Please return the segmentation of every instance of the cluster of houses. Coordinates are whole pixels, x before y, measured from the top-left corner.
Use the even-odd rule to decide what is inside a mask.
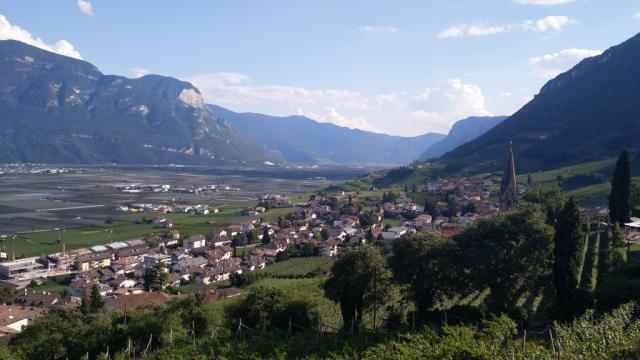
[[[1,263],[0,268],[1,285],[21,289],[11,305],[0,305],[0,337],[15,334],[46,309],[53,306],[78,306],[83,296],[88,295],[96,287],[105,300],[106,306],[122,310],[152,303],[163,304],[176,297],[160,292],[145,292],[145,274],[151,268],[159,265],[168,274],[166,286],[176,287],[189,283],[209,284],[228,279],[231,275],[264,268],[267,260],[259,255],[248,255],[242,258],[234,257],[230,242],[219,237],[216,241],[210,241],[203,235],[189,236],[180,242],[179,232],[173,231],[165,234],[73,250],[37,257]],[[30,291],[28,285],[46,278],[71,273],[72,279],[68,284],[68,297],[63,299],[60,294]],[[206,298],[213,300],[239,295],[239,289],[229,288],[225,289],[207,289]]]
[[[0,175],[45,175],[62,174],[70,172],[71,170],[67,168],[54,167],[46,165],[41,164],[19,163],[13,164],[0,164]]]
[[[115,210],[120,212],[143,213],[153,213],[157,214],[176,213],[188,213],[192,214],[205,215],[218,213],[220,209],[214,206],[203,204],[188,205],[186,204],[171,204],[173,205],[163,204],[137,203],[133,203],[131,204],[118,206]]]
[[[240,191],[240,188],[234,187],[230,185],[218,184],[199,186],[181,187],[163,184],[126,183],[128,184],[120,184],[115,186],[116,189],[126,193],[141,193],[145,192],[166,193],[170,192],[184,194],[195,194],[206,195],[220,192],[231,191]]]
[[[286,206],[290,205],[290,201],[286,195],[276,194],[266,194],[261,196],[258,202],[258,205],[267,208],[272,208],[277,207]]]

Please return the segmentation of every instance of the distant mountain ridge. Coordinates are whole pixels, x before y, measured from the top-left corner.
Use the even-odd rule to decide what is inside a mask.
[[[410,163],[418,158],[431,145],[443,139],[446,135],[434,133],[430,133],[414,137],[402,137],[376,133],[342,127],[328,123],[321,123],[303,116],[278,117],[255,113],[237,113],[216,105],[209,105],[216,116],[229,122],[250,139],[280,153],[287,162],[305,164],[374,164],[397,165]]]
[[[94,66],[87,62],[59,55],[13,40],[0,41],[0,162],[94,163],[165,164],[171,163],[232,165],[239,164],[262,164],[266,159],[279,160],[277,156],[272,158],[264,148],[249,141],[226,122],[215,118],[203,102],[201,93],[191,84],[174,78],[152,75],[136,79],[103,74]]]
[[[420,157],[423,160],[429,160],[438,158],[459,146],[477,138],[485,133],[507,118],[507,116],[489,116],[485,117],[470,117],[458,121],[454,124],[446,137],[440,141],[430,146]]]
[[[446,154],[442,159],[447,172],[478,173],[500,169],[503,165],[508,142],[512,140],[518,172],[542,170],[615,157],[624,149],[640,150],[640,38],[639,34],[597,56],[585,59],[568,71],[549,81],[534,98],[517,112],[488,132]]]

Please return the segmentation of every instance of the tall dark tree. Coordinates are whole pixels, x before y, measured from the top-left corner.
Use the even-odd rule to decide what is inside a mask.
[[[456,202],[453,197],[449,197],[447,200],[448,210],[448,216],[450,217],[454,217],[456,216],[458,211],[458,207]]]
[[[247,242],[248,244],[252,244],[256,242],[257,241],[257,237],[254,230],[249,230],[251,231],[247,232]]]
[[[424,212],[428,214],[434,218],[438,215],[437,206],[436,208],[436,203],[432,201],[428,198],[426,198],[425,201],[424,208]]]
[[[628,151],[624,149],[617,160],[613,175],[611,192],[609,196],[609,210],[611,222],[621,224],[629,221],[630,214],[631,180],[631,168],[630,155]]]
[[[89,308],[91,312],[96,312],[103,308],[104,306],[104,301],[100,293],[100,290],[97,284],[93,284],[90,295],[89,296]]]
[[[532,186],[533,184],[533,179],[531,173],[528,173],[527,178],[527,184],[528,186]]]
[[[345,329],[349,329],[354,320],[356,326],[362,323],[364,313],[377,304],[382,304],[389,290],[388,282],[389,272],[385,265],[385,260],[375,248],[365,245],[343,253],[333,265],[331,269],[331,276],[324,284],[325,295],[330,299],[340,304],[341,313]]]
[[[145,290],[150,291],[162,291],[167,286],[169,279],[168,273],[164,264],[158,263],[146,269],[144,275],[144,284]]]
[[[84,290],[81,298],[80,311],[84,314],[86,315],[90,313],[91,312],[90,305],[90,301],[88,296],[86,292]]]
[[[372,228],[373,226],[374,225],[370,226],[366,232],[365,236],[366,240],[367,243],[371,243],[375,240],[374,239]]]
[[[471,201],[470,201],[463,207],[462,212],[463,214],[474,213],[477,211],[475,204]]]
[[[269,230],[267,227],[265,227],[263,233],[262,242],[265,246],[266,245],[270,243],[270,239]]]
[[[631,186],[631,193],[630,197],[631,205],[632,209],[636,208],[640,208],[640,183],[634,182]]]
[[[582,266],[582,260],[581,255],[585,245],[585,238],[582,231],[580,214],[578,204],[572,196],[564,206],[558,217],[556,228],[554,250],[554,256],[553,277],[557,300],[556,307],[556,314],[559,319],[571,319],[575,313],[574,308],[576,297],[576,291],[579,284],[578,274],[579,270]]]

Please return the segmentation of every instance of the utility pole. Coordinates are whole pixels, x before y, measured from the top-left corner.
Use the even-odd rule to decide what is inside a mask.
[[[16,260],[15,249],[15,240],[17,235],[14,234],[12,238],[12,261],[14,261]]]
[[[108,243],[111,243],[112,241],[112,229],[110,228],[108,228],[104,230],[106,231],[104,232],[108,233]]]
[[[66,251],[66,246],[64,240],[65,229],[59,229],[59,239],[61,243],[62,253],[64,254]]]

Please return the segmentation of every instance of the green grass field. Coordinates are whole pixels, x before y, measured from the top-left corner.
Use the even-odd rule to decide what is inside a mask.
[[[606,160],[598,161],[569,166],[543,172],[531,173],[532,178],[534,185],[540,184],[557,183],[558,176],[561,176],[565,178],[576,175],[593,173],[607,170],[615,164],[615,159],[608,159]],[[517,176],[517,180],[522,183],[526,183],[527,179],[527,174],[522,174]]]
[[[303,276],[309,273],[324,273],[330,269],[334,260],[330,258],[320,257],[303,257],[301,258],[292,258],[282,262],[267,266],[262,272],[268,276],[273,277],[290,277]]]
[[[107,227],[92,227],[64,230],[64,241],[67,250],[89,247],[98,244],[108,243],[110,241],[118,241],[130,239],[153,233],[163,233],[165,230],[155,228],[148,224],[124,224],[111,227],[112,232],[105,231]],[[58,240],[60,233],[57,231],[47,231],[43,232],[21,233],[15,240],[15,250],[16,256],[21,257],[37,256],[62,251],[62,245]],[[13,250],[13,241],[8,237],[3,245],[10,254]]]
[[[416,203],[417,204],[421,206],[424,205],[425,201],[427,198],[432,202],[434,203],[438,201],[442,201],[442,197],[441,195],[425,192],[414,192],[412,193],[408,193],[408,196],[413,199]]]
[[[293,300],[301,300],[316,304],[321,323],[326,324],[334,328],[339,328],[342,323],[340,312],[339,305],[326,298],[323,291],[322,286],[325,280],[324,276],[305,279],[292,279],[264,278],[255,283],[250,287],[263,286],[281,290],[290,295]]]
[[[142,223],[143,219],[152,219],[158,217],[165,217],[174,223],[174,228],[180,231],[182,237],[198,234],[204,234],[210,236],[214,229],[225,227],[241,219],[239,210],[255,202],[248,202],[244,204],[237,204],[223,208],[218,214],[201,215],[179,214],[132,214],[128,217],[132,223],[88,227],[84,228],[68,229],[64,231],[64,241],[67,250],[90,247],[94,245],[137,238],[147,235],[166,233],[165,229],[157,228],[150,224]],[[62,246],[59,240],[60,231],[23,232],[15,239],[15,252],[17,257],[26,257],[43,255],[62,251]],[[3,245],[10,254],[13,250],[13,242],[10,238],[6,238]],[[111,232],[106,230],[111,228]]]

